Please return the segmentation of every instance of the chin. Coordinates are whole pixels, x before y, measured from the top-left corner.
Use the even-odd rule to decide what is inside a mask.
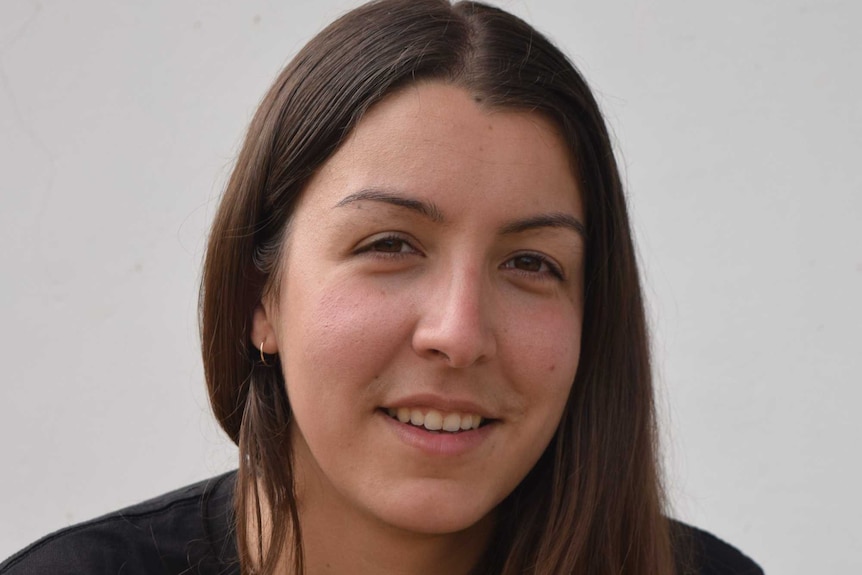
[[[385,523],[398,529],[424,535],[442,535],[456,533],[492,524],[496,506],[489,503],[483,505],[478,497],[469,494],[455,495],[452,489],[437,489],[435,490],[422,490],[420,494],[411,495],[406,493],[397,498],[389,499],[384,509],[379,509],[375,515]]]

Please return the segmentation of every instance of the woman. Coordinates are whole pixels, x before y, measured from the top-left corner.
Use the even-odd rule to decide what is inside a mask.
[[[479,4],[438,0],[385,0],[360,7],[335,22],[304,47],[267,93],[252,122],[211,231],[201,292],[201,326],[205,370],[213,411],[240,451],[239,471],[48,537],[6,562],[0,572],[245,573],[758,573],[760,569],[737,551],[706,534],[666,520],[658,467],[647,331],[624,197],[604,122],[587,85],[565,57],[535,30],[505,12]]]

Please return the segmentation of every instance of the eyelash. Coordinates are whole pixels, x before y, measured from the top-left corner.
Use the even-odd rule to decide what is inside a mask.
[[[397,258],[402,257],[416,253],[421,254],[419,250],[414,247],[412,243],[402,236],[395,234],[390,234],[385,236],[376,238],[371,242],[357,249],[355,254],[369,253],[376,257],[389,258]],[[387,251],[374,249],[386,242],[399,242],[410,249],[406,252],[400,251]]]
[[[514,255],[505,261],[501,267],[510,270],[530,279],[553,279],[561,281],[565,280],[565,276],[559,266],[548,257],[534,252],[523,252]],[[376,239],[357,249],[354,254],[369,254],[375,257],[389,259],[400,258],[415,254],[423,255],[421,251],[414,247],[412,243],[403,236],[396,234],[390,234]],[[521,258],[529,258],[537,261],[540,267],[538,271],[528,271],[517,268],[512,264]],[[374,249],[387,242],[397,242],[409,248],[409,251],[390,251]],[[542,271],[542,267],[548,268]]]
[[[559,266],[549,258],[541,254],[533,252],[525,252],[514,255],[504,262],[503,267],[514,271],[526,277],[534,278],[539,277],[543,279],[554,279],[562,281],[566,279]],[[529,258],[537,261],[540,268],[538,271],[530,271],[518,269],[511,265],[520,258]],[[548,269],[541,270],[543,266]]]

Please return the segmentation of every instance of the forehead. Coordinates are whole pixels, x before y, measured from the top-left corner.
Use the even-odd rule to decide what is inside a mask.
[[[387,97],[370,109],[332,157],[323,164],[308,186],[308,202],[330,202],[364,187],[394,188],[427,197],[452,194],[469,208],[470,201],[491,202],[497,200],[569,211],[582,215],[581,200],[569,151],[556,126],[540,113],[481,106],[464,88],[440,82],[426,82],[410,85]]]

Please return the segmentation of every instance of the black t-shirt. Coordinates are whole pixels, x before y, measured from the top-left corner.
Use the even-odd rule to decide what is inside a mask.
[[[66,528],[39,540],[0,564],[0,575],[239,575],[233,519],[232,501],[236,472],[230,472],[84,523]],[[691,553],[686,563],[693,565],[697,575],[762,575],[762,570],[753,561],[731,546],[706,532],[674,522],[675,539],[688,542]]]

